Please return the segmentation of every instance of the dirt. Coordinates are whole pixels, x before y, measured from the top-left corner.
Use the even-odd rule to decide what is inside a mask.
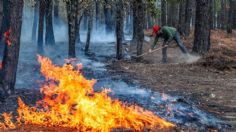
[[[199,107],[217,116],[225,122],[228,126],[225,131],[236,131],[236,61],[236,31],[231,35],[226,34],[224,31],[216,30],[212,32],[211,40],[212,42],[212,47],[209,53],[202,57],[196,56],[191,56],[190,59],[184,57],[174,43],[168,49],[168,64],[161,64],[161,58],[162,56],[160,51],[144,56],[142,62],[135,62],[135,60],[127,60],[112,62],[110,63],[112,68],[129,74],[145,86],[158,91],[175,95],[179,95],[189,100]],[[190,51],[193,44],[193,33],[187,38],[182,38],[186,46]],[[148,51],[151,43],[145,42],[144,47],[144,51]],[[135,44],[130,44],[132,45],[126,48],[129,48],[131,52],[135,51]]]

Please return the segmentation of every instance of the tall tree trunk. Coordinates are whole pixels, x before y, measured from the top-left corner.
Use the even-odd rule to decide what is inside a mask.
[[[137,27],[135,27],[139,24],[137,23],[138,21],[138,14],[137,16],[138,11],[137,7],[138,7],[136,0],[133,0],[133,8],[132,6],[133,12],[133,41],[136,43],[138,37],[137,34]]]
[[[216,0],[210,0],[210,28],[213,29],[214,29],[214,3],[215,5],[214,1]]]
[[[220,17],[221,12],[219,11],[216,13],[218,14],[217,19],[217,28],[221,28],[221,15]]]
[[[220,21],[221,29],[226,29],[226,19],[227,21],[226,17],[227,19],[226,14],[226,0],[221,0],[221,8]]]
[[[167,25],[167,16],[166,18],[167,12],[167,4],[166,0],[161,0],[161,22],[162,26]]]
[[[32,38],[31,38],[34,43],[36,40],[36,35],[38,34],[36,34],[38,22],[39,15],[38,17],[39,13],[39,0],[35,0],[36,4],[35,2],[34,9],[34,18],[32,30]]]
[[[172,5],[172,25],[177,28],[178,28],[179,16],[179,5],[180,4],[176,3]]]
[[[20,41],[21,31],[22,21],[23,3],[24,5],[23,0],[8,0],[9,12],[9,26],[7,27],[9,31],[9,36],[5,36],[10,38],[4,38],[9,40],[11,43],[9,46],[9,42],[5,47],[3,61],[3,67],[1,73],[0,83],[1,83],[0,87],[4,90],[6,96],[10,94],[14,93],[16,79],[16,75],[18,62],[20,46]]]
[[[233,0],[229,0],[229,10],[228,15],[227,28],[227,33],[232,33],[233,17],[233,9],[236,5],[236,4],[234,4]]]
[[[99,20],[100,22],[99,15],[100,11],[99,8],[100,0],[96,0],[96,6],[95,4],[96,9],[95,7],[96,13],[96,29],[98,29],[99,25]]]
[[[217,13],[216,4],[216,0],[213,0],[214,2],[213,10],[214,14],[213,20],[214,22],[214,28],[217,28]]]
[[[53,23],[52,18],[53,20],[53,14],[52,16],[53,10],[52,11],[53,7],[53,1],[51,0],[47,0],[46,3],[46,12],[45,10],[46,14],[46,29],[45,40],[45,44],[48,45],[55,45],[55,41],[53,27]]]
[[[104,15],[105,13],[105,25],[106,29],[105,27],[107,33],[110,33],[111,32],[113,28],[112,19],[112,14],[111,3],[107,2],[110,0],[105,0]]]
[[[59,0],[54,0],[54,5],[53,3],[54,7],[54,16],[55,18],[59,18]]]
[[[78,1],[76,0],[71,0],[73,1],[68,1],[67,4],[67,11],[68,23],[69,45],[69,50],[68,54],[69,58],[75,58],[76,56],[76,52],[75,47],[77,32],[77,19],[78,21],[77,17],[78,3]]]
[[[116,57],[118,60],[122,59],[122,42],[123,34],[123,30],[124,24],[123,26],[124,17],[123,19],[124,14],[123,9],[123,5],[122,0],[118,0],[117,5],[116,22],[116,44],[117,42],[116,49]]]
[[[148,29],[148,12],[147,7],[148,7],[146,2],[144,2],[144,28],[147,29]]]
[[[167,24],[168,26],[172,26],[172,11],[171,2],[168,1],[167,4]]]
[[[191,1],[193,2],[193,10],[192,8],[193,12],[193,13],[190,25],[190,29],[194,27],[195,26],[196,18],[196,0]]]
[[[233,14],[233,19],[232,28],[235,29],[236,29],[236,0],[234,0],[232,1],[233,5],[233,11],[232,16]]]
[[[1,27],[3,19],[3,0],[0,0],[0,30],[1,28]],[[0,42],[2,38],[2,37],[3,36],[0,36]],[[1,35],[1,32],[0,34]]]
[[[89,17],[88,15],[89,18],[88,23],[88,27],[87,38],[85,48],[85,54],[88,54],[89,53],[89,49],[91,40],[91,35],[93,24],[93,7],[92,9],[93,5],[92,7],[92,2],[90,3],[91,5],[89,6],[88,13]]]
[[[185,23],[184,34],[187,36],[189,36],[191,27],[191,20],[193,15],[193,11],[194,1],[192,0],[187,0],[186,2],[186,6],[185,10],[186,8],[185,15]]]
[[[179,14],[179,22],[178,29],[181,35],[185,34],[184,33],[185,19],[185,15],[186,1],[185,0],[181,0],[180,5],[179,9],[180,7]]]
[[[43,52],[43,45],[44,29],[44,25],[45,15],[45,11],[46,1],[44,0],[40,0],[39,11],[39,18],[38,33],[38,42],[37,49],[38,47],[38,52],[41,53]]]
[[[210,23],[209,19],[210,15],[210,4],[209,0],[198,0],[196,4],[197,4],[196,11],[196,15],[195,32],[195,37],[194,41],[193,52],[200,54],[204,54],[209,51],[210,47]]]
[[[134,4],[138,7],[135,7],[139,10],[137,10],[135,15],[136,15],[137,22],[135,23],[138,24],[133,27],[137,28],[136,31],[137,31],[136,35],[137,33],[137,54],[138,56],[142,54],[143,53],[143,49],[144,33],[143,29],[144,27],[144,8],[143,1],[141,0],[136,0],[136,4]],[[136,60],[139,61],[142,59],[142,58],[141,57]]]
[[[3,6],[2,4],[3,8],[3,12],[2,23],[0,31],[0,37],[3,36],[4,33],[8,30],[9,24],[10,15],[9,14],[10,10],[8,4],[9,3],[8,0],[3,0]]]

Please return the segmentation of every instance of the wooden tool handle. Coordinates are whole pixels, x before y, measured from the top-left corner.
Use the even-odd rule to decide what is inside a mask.
[[[137,57],[138,58],[146,55],[160,50],[164,48],[168,47],[168,45],[166,45],[162,47],[151,51],[152,52],[147,52],[141,55],[135,57]]]

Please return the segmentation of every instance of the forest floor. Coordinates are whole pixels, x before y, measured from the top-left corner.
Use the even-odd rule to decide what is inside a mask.
[[[136,62],[133,60],[127,60],[112,62],[111,65],[113,69],[127,73],[131,75],[143,85],[157,91],[171,94],[184,96],[194,102],[197,106],[210,112],[218,116],[231,127],[226,131],[236,131],[236,59],[236,31],[234,31],[233,35],[228,35],[224,32],[219,30],[212,31],[212,47],[209,53],[203,57],[192,56],[186,60],[182,55],[178,47],[173,44],[168,49],[168,64],[161,64],[161,51],[160,51],[144,56],[142,62]],[[190,52],[193,44],[193,33],[187,38],[182,39]],[[151,42],[145,42],[144,47],[144,51],[148,51]],[[135,50],[135,45],[131,43],[131,46],[127,46],[131,52]],[[146,34],[150,34],[147,31]]]
[[[212,32],[212,48],[209,54],[208,54],[203,57],[191,56],[189,60],[183,57],[177,46],[173,43],[169,49],[168,47],[168,64],[161,64],[161,50],[143,57],[143,62],[137,62],[134,60],[113,61],[109,61],[111,68],[115,69],[116,73],[120,73],[129,74],[132,79],[138,80],[142,84],[147,87],[162,93],[165,93],[173,95],[178,95],[184,97],[184,99],[189,100],[200,108],[216,115],[231,126],[227,131],[236,131],[236,57],[236,30],[233,35],[228,35],[222,31],[218,30]],[[26,104],[35,104],[36,101],[42,98],[38,90],[32,89],[33,90],[22,89],[15,92],[17,93],[6,100],[7,103],[0,103],[1,107],[0,109],[1,113],[12,111],[14,115],[18,106],[16,102],[19,95],[24,100]],[[184,42],[189,50],[190,51],[193,44],[193,33],[187,38],[183,38]],[[144,47],[144,51],[148,51],[151,42],[145,42]],[[135,45],[131,43],[131,46],[127,46],[131,52],[135,51]],[[145,33],[149,35],[149,32]]]

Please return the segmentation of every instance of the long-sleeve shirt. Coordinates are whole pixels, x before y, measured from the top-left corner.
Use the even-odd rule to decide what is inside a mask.
[[[159,32],[158,32],[152,45],[151,48],[154,49],[157,44],[158,40],[160,37],[164,39],[164,42],[171,42],[169,41],[173,40],[174,36],[176,35],[177,29],[173,27],[164,26],[162,27],[161,28]]]

